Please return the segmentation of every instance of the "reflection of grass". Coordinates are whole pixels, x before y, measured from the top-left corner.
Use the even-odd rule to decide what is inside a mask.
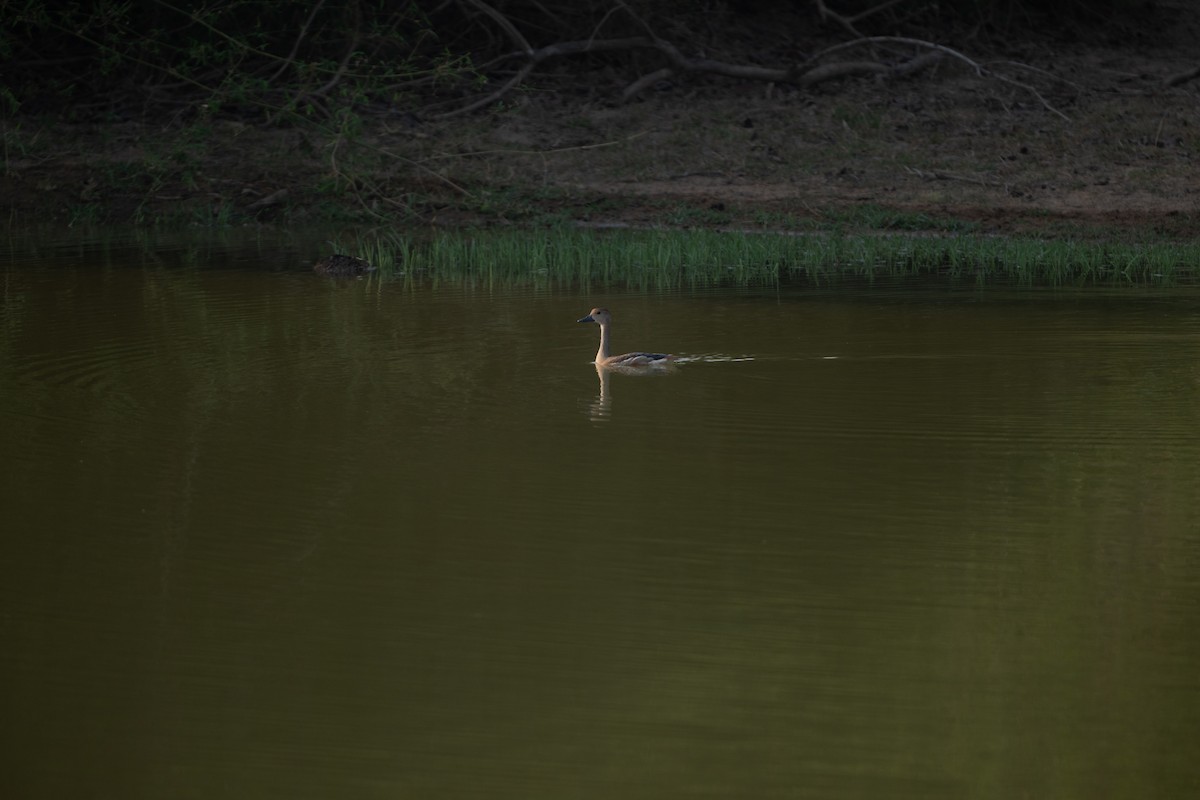
[[[17,123],[12,125],[5,123],[0,128],[0,142],[3,148],[3,174],[8,175],[11,171],[11,161],[15,158],[27,156],[27,148],[25,138],[21,134],[21,125]]]
[[[103,209],[98,203],[81,203],[73,205],[68,208],[68,226],[73,227],[88,226],[95,225],[103,219]]]
[[[868,280],[885,276],[939,276],[981,284],[999,282],[1027,285],[1167,285],[1194,278],[1193,265],[1200,263],[1200,245],[1157,242],[1122,244],[972,236],[941,237],[894,235],[849,236],[724,233],[706,230],[624,230],[597,232],[556,228],[533,231],[476,230],[438,233],[417,239],[394,236],[358,240],[349,248],[378,266],[384,276],[510,283],[585,285],[596,282],[652,289],[699,286],[754,286],[796,281],[826,283],[849,277]]]

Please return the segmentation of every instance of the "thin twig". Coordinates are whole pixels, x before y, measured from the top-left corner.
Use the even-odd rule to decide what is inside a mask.
[[[452,180],[420,162],[393,152],[387,149],[361,143],[358,145],[375,152],[408,164],[426,173],[464,197],[471,198],[475,197],[472,193]]]
[[[530,60],[519,69],[515,76],[494,92],[464,107],[435,116],[433,119],[447,119],[469,113],[486,106],[498,100],[527,77],[537,65],[536,61]]]
[[[527,54],[532,54],[533,49],[525,38],[509,19],[481,0],[467,0],[467,2],[495,21],[509,36],[522,51]]]
[[[1065,84],[1082,93],[1083,88],[1078,84],[1063,77],[1030,65],[1019,62],[1004,60],[993,61],[985,62],[985,68],[994,65],[1006,65],[1036,73],[1048,78]]]
[[[827,18],[832,18],[856,37],[861,37],[861,33],[855,28],[854,24],[873,15],[904,1],[905,0],[887,0],[879,5],[868,8],[856,14],[848,16],[835,12],[827,6],[823,0],[816,0],[817,7],[819,15],[823,21]]]
[[[357,181],[343,172],[338,165],[337,160],[337,152],[343,138],[339,136],[331,143],[330,166],[332,171],[335,176],[346,181],[351,193],[361,206],[365,212],[381,220],[385,218],[376,211],[368,206],[358,190]]]
[[[302,27],[293,45],[292,49],[280,65],[277,71],[266,80],[266,84],[269,85],[279,78],[286,69],[293,64],[302,42],[307,35],[308,31],[316,17],[324,5],[325,0],[319,0],[314,6],[309,16]]]
[[[934,170],[930,171],[912,167],[905,167],[905,171],[922,178],[928,179],[951,180],[972,183],[985,186],[1003,186],[1001,182],[991,180],[959,175],[938,170]]]
[[[894,5],[904,2],[904,0],[888,0],[879,5],[866,9],[848,18],[850,22],[855,23],[875,14],[881,12]]]
[[[355,22],[353,36],[335,73],[327,83],[309,94],[309,96],[324,96],[340,82],[346,73],[350,61],[357,49],[358,44],[361,38],[361,25],[362,19],[359,7],[355,2]]]
[[[649,130],[636,133],[621,139],[591,144],[541,150],[501,149],[486,150],[433,156],[417,161],[410,161],[415,165],[419,166],[427,161],[442,160],[504,154],[505,155],[551,155],[574,151],[583,151],[610,147],[628,143],[648,134]]]
[[[832,19],[842,26],[851,34],[857,37],[861,37],[861,33],[853,26],[853,21],[833,11],[827,7],[823,0],[816,0],[818,14],[823,23],[826,19]]]

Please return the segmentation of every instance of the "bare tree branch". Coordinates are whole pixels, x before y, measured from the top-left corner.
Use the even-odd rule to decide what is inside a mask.
[[[1051,104],[1032,86],[990,70],[957,50],[937,43],[908,37],[892,36],[862,37],[824,49],[802,63],[783,68],[733,64],[703,57],[689,58],[670,42],[658,37],[624,3],[620,3],[651,35],[611,39],[590,39],[558,43],[534,49],[510,20],[480,0],[465,0],[500,24],[520,49],[507,57],[527,59],[515,76],[494,92],[460,109],[434,117],[445,118],[470,112],[495,102],[520,84],[538,64],[550,58],[587,53],[631,49],[653,49],[662,54],[671,65],[638,78],[623,91],[623,98],[628,101],[654,83],[676,72],[701,72],[739,79],[794,84],[807,88],[821,82],[850,75],[863,74],[897,77],[908,75],[933,64],[942,56],[948,56],[970,66],[978,77],[990,78],[1017,87],[1034,95],[1046,109],[1069,123],[1069,118]],[[921,48],[931,52],[890,65],[873,61],[864,61],[821,64],[829,57],[852,49],[874,44],[890,44]],[[885,2],[854,17],[851,21],[891,6],[894,2]],[[818,0],[818,7],[827,11],[822,1]],[[1026,67],[1032,71],[1047,75],[1044,71]]]
[[[1006,65],[1017,69],[1021,69],[1038,74],[1050,79],[1067,85],[1079,92],[1083,92],[1083,88],[1078,84],[1063,77],[1021,62],[1017,62],[1008,60],[997,60],[984,63],[985,68],[989,68],[993,65]],[[989,74],[993,71],[989,69]]]
[[[905,44],[929,49],[944,53],[971,66],[979,77],[989,77],[1020,88],[1033,94],[1047,110],[1055,114],[1064,120],[1070,122],[1068,117],[1048,102],[1034,87],[999,74],[986,68],[958,51],[948,47],[931,42],[907,37],[883,36],[866,37],[827,48],[813,56],[807,63],[811,65],[831,54],[866,44],[879,43]]]
[[[816,62],[820,61],[832,54],[868,44],[882,43],[905,44],[939,51],[960,60],[969,65],[982,77],[986,73],[983,67],[963,54],[951,48],[923,40],[905,37],[887,36],[864,37],[835,45],[818,52],[809,59],[802,71],[815,68]]]
[[[353,6],[354,23],[353,36],[335,73],[326,84],[310,93],[313,96],[324,96],[340,83],[348,69],[350,61],[357,49],[361,36],[361,29],[362,19],[361,10],[358,3],[354,1]]]
[[[470,4],[486,15],[493,19],[509,36],[520,50],[527,55],[532,53],[533,49],[525,38],[509,19],[481,0],[465,0]]]
[[[461,108],[435,116],[434,119],[447,119],[466,114],[489,105],[498,100],[525,79],[537,65],[538,61],[530,60],[519,69],[515,76],[494,92]]]
[[[293,64],[302,42],[316,17],[324,5],[325,0],[319,0],[314,6],[309,16],[306,20],[289,53],[280,65],[276,72],[271,75],[266,81],[268,85],[271,84],[282,75],[287,68]]]
[[[822,0],[815,0],[817,8],[818,14],[822,22],[832,19],[843,27],[852,35],[856,37],[861,37],[862,35],[853,25],[852,20],[845,17],[830,10]]]
[[[675,69],[671,67],[665,67],[656,71],[644,75],[633,83],[626,87],[622,94],[623,101],[627,102],[635,97],[643,91],[659,81],[667,79],[675,73]]]
[[[866,9],[854,15],[849,18],[850,22],[854,23],[883,11],[893,6],[906,1],[904,0],[888,0],[879,5]]]

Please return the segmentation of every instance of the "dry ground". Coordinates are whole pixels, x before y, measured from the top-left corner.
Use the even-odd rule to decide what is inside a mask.
[[[0,189],[9,223],[161,221],[190,223],[263,221],[286,225],[330,221],[403,224],[536,223],[549,221],[726,226],[781,227],[853,216],[865,207],[922,220],[967,222],[984,231],[1100,236],[1152,233],[1176,237],[1200,235],[1200,79],[1167,88],[1164,78],[1197,66],[1191,48],[1159,48],[1151,41],[1111,48],[1030,46],[1009,56],[1048,74],[1010,67],[1004,72],[1036,87],[1055,113],[1030,91],[978,75],[951,59],[901,82],[855,79],[821,85],[809,91],[704,76],[662,85],[629,105],[618,103],[621,83],[598,81],[577,93],[528,89],[483,112],[442,120],[397,113],[371,115],[353,138],[204,117],[72,125],[21,119],[4,122],[5,157]]]

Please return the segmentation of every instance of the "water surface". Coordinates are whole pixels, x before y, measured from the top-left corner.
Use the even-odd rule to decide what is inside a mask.
[[[442,286],[323,280],[299,268],[302,254],[242,243],[203,251],[21,251],[4,270],[0,346],[0,673],[10,754],[0,784],[4,797],[983,797],[1184,797],[1200,786],[1200,312],[1194,292],[1088,292],[778,288],[637,295],[599,287]],[[615,310],[617,348],[670,350],[688,357],[675,369],[646,376],[610,375],[604,389],[591,363],[597,330],[573,322],[595,304]]]

